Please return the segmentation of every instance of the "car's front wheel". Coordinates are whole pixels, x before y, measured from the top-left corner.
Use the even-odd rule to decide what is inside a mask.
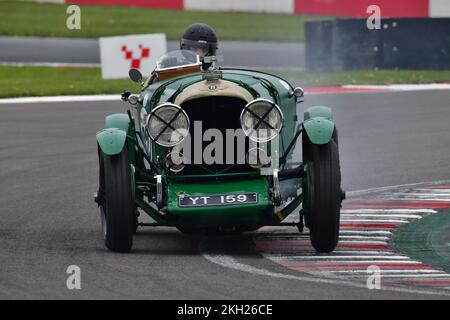
[[[341,185],[341,178],[338,147],[335,141],[331,140],[328,144],[318,145],[309,144],[307,151],[308,155],[306,163],[306,173],[304,183],[304,191],[305,199],[304,208],[306,216],[307,225],[310,231],[311,244],[315,248],[317,252],[326,253],[333,251],[336,247],[338,243],[340,218],[340,211],[342,198]]]
[[[109,156],[100,151],[99,153],[100,171],[100,182],[99,193],[101,201],[100,208],[102,223],[103,235],[106,247],[110,250],[116,252],[128,252],[132,249],[133,235],[135,228],[135,213],[132,193],[131,176],[127,146],[125,146],[119,155]]]

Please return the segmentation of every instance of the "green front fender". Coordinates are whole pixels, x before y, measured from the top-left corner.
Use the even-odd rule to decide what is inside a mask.
[[[105,128],[117,128],[122,130],[126,132],[129,130],[130,123],[130,119],[128,115],[126,114],[122,114],[118,113],[120,114],[114,114],[110,115],[105,118]]]
[[[96,134],[97,141],[103,153],[110,156],[119,154],[122,150],[125,144],[127,135],[125,131],[117,128],[108,128],[100,131]]]
[[[323,144],[327,144],[332,138],[335,126],[333,120],[333,116],[330,108],[321,106],[317,106],[307,109],[304,113],[304,121],[303,126],[310,141],[314,144],[322,145]]]
[[[104,154],[111,155],[115,155],[120,153],[125,145],[127,133],[130,129],[130,120],[128,114],[112,114],[105,118],[105,129],[98,132],[96,136],[99,145]]]

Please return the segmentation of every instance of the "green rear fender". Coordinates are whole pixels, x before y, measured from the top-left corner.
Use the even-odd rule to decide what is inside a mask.
[[[310,141],[314,144],[322,145],[323,144],[327,144],[332,138],[335,126],[331,109],[327,107],[321,106],[316,106],[307,109],[304,113],[304,121],[303,126]]]

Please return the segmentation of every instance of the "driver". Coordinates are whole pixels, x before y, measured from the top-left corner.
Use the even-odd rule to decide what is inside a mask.
[[[201,57],[210,56],[215,56],[218,48],[218,42],[217,37],[215,32],[209,25],[200,23],[196,23],[189,26],[184,32],[180,40],[180,50],[190,50],[197,54],[197,55]]]
[[[186,28],[181,37],[180,42],[180,50],[189,50],[197,54],[201,58],[208,56],[215,56],[218,48],[218,42],[216,34],[212,27],[206,24],[200,23],[195,23]],[[158,81],[156,75],[155,70],[149,79],[148,84],[151,84]]]

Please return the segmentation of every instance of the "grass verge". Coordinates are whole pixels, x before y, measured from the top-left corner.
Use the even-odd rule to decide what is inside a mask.
[[[115,80],[101,80],[101,73],[99,68],[63,68],[41,67],[26,67],[0,66],[0,98],[11,97],[35,96],[70,95],[93,94],[120,93],[125,89],[131,89],[138,90],[138,86],[129,80],[125,79]]]
[[[449,210],[433,214],[401,228],[396,231],[394,235],[393,242],[394,248],[398,251],[407,255],[411,258],[433,266],[433,267],[440,268],[450,273],[450,211]]]
[[[358,84],[362,85],[367,84],[414,84],[437,83],[450,83],[450,71],[409,70],[388,70],[372,71],[362,70],[360,71],[354,71],[330,73],[311,73],[296,71],[273,71],[273,73],[279,75],[295,85],[314,86],[322,86]]]
[[[304,40],[304,21],[318,18],[293,15],[209,12],[164,10],[107,6],[99,6],[81,5],[81,30],[67,30],[66,25],[67,16],[66,11],[67,5],[61,4],[33,3],[20,1],[0,0],[0,34],[14,36],[71,37],[77,37],[96,38],[102,36],[109,36],[133,34],[166,33],[168,39],[178,40],[183,30],[190,24],[196,22],[208,23],[215,28],[220,40],[300,41]]]
[[[64,95],[97,94],[109,94],[120,93],[126,89],[138,91],[139,87],[128,79],[112,80],[101,80],[101,73],[99,68],[69,68],[0,66],[0,98],[10,97]],[[300,71],[294,71],[264,70],[283,77],[294,85],[309,86],[322,86],[352,84],[382,84],[450,82],[450,71],[362,71],[335,73],[308,73]]]

